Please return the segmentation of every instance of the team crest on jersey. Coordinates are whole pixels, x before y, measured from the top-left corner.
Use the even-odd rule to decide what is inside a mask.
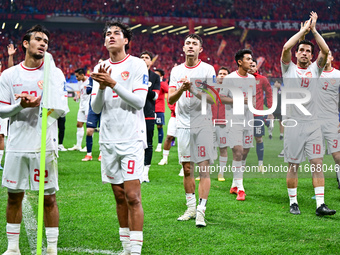
[[[336,84],[336,80],[335,79],[331,79],[330,81],[332,85],[335,85]]]
[[[121,73],[121,77],[122,77],[124,81],[128,79],[129,77],[129,72],[127,71],[125,71]]]
[[[43,89],[43,80],[39,80],[37,83],[38,87],[41,89]]]
[[[312,78],[312,73],[310,72],[308,72],[304,75],[310,78]]]
[[[195,83],[196,87],[200,87],[202,83],[202,81],[200,80],[195,80]]]

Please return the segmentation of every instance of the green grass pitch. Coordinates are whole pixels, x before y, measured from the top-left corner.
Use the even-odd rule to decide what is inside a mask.
[[[179,222],[175,219],[186,210],[182,176],[178,176],[180,168],[177,157],[177,148],[173,147],[170,152],[169,164],[165,166],[157,166],[163,154],[154,152],[150,174],[151,183],[142,183],[142,199],[145,216],[143,254],[339,254],[340,241],[340,212],[332,217],[319,217],[315,216],[316,202],[310,198],[314,195],[310,173],[299,174],[298,199],[302,215],[290,215],[289,210],[289,202],[284,173],[244,173],[244,184],[247,196],[245,201],[236,201],[236,196],[229,194],[231,182],[231,174],[226,174],[227,178],[225,182],[217,182],[217,174],[211,174],[211,188],[206,211],[207,228],[195,228],[195,221]],[[76,152],[60,152],[59,157],[59,182],[60,190],[56,193],[60,214],[59,254],[115,254],[121,250],[118,232],[118,223],[116,215],[114,198],[110,185],[101,183],[100,164],[97,160],[99,154],[98,133],[94,133],[93,162],[81,162],[86,153]],[[269,141],[267,133],[264,139],[265,149],[265,165],[286,166],[282,158],[276,157],[282,149],[283,142],[279,140],[278,127],[276,122],[273,139]],[[325,188],[325,201],[331,209],[340,209],[340,194],[334,173],[327,173],[326,183]],[[66,131],[64,143],[65,148],[72,147],[76,140],[76,119],[78,104],[69,99],[69,105],[71,110],[66,119]],[[7,188],[0,188],[0,254],[7,249],[6,226]],[[21,254],[26,255],[31,254],[32,231],[28,231],[23,221],[21,226],[20,243]],[[29,220],[35,220],[37,213],[37,192],[27,191],[27,199],[32,207],[33,217]],[[253,166],[258,165],[255,147],[250,151],[246,165]],[[325,156],[324,162],[329,165],[334,164],[331,156]],[[155,126],[154,150],[157,144],[157,130]],[[227,164],[231,163],[232,155],[230,150]],[[166,119],[170,116],[167,110]],[[85,136],[82,144],[85,146]],[[196,198],[198,194],[196,186]]]

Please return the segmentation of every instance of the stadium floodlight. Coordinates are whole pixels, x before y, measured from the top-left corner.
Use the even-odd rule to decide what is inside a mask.
[[[159,25],[155,25],[150,28],[153,29],[160,27],[159,26]]]
[[[16,30],[19,26],[19,23],[16,23],[15,28]]]
[[[198,26],[193,28],[196,29],[194,30],[202,28],[202,26]]]
[[[3,30],[5,27],[5,22],[3,22],[2,27]]]
[[[324,37],[327,36],[331,36],[336,34],[336,32],[327,32],[329,33],[324,33],[320,34]]]
[[[141,26],[143,25],[141,24],[137,24],[139,25],[136,25],[130,28],[132,30]]]
[[[234,29],[236,28],[233,26],[231,27],[226,28],[213,31],[207,33],[207,35],[209,35],[222,32]]]
[[[174,29],[168,31],[168,33],[172,33],[183,29],[187,28],[187,26],[184,26]]]
[[[188,30],[190,29],[186,29],[186,30],[181,31],[178,33],[182,34],[190,31]]]
[[[212,27],[208,28],[202,30],[205,32],[206,32],[219,28],[216,26]]]
[[[173,25],[171,25],[166,27],[165,27],[157,30],[152,33],[155,33],[162,32],[162,31],[173,28]]]
[[[145,29],[140,32],[144,33],[147,32],[147,29]]]

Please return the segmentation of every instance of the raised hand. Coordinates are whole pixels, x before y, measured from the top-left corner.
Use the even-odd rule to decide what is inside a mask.
[[[110,69],[110,65],[106,67],[104,63],[103,67],[101,64],[100,66],[97,73],[91,73],[91,77],[100,84],[100,89],[103,90],[107,87],[113,88],[116,84],[116,80],[115,82],[111,77],[112,69]]]
[[[310,28],[312,31],[312,32],[316,30],[316,24],[318,16],[317,13],[312,11],[310,14],[311,22]]]
[[[15,46],[13,44],[9,44],[7,47],[8,51],[8,55],[11,56],[15,54],[17,50],[18,49],[13,47]]]

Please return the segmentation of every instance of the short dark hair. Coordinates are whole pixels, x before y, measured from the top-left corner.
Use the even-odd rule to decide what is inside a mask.
[[[153,57],[153,54],[149,51],[142,51],[144,52],[140,53],[140,57],[143,55],[149,55],[149,56],[152,61]]]
[[[247,49],[242,49],[238,51],[235,55],[235,60],[238,66],[239,66],[238,61],[239,60],[243,60],[243,58],[245,54],[249,54],[251,55],[253,54],[251,50]]]
[[[79,68],[75,70],[75,74],[76,73],[80,75],[83,75],[81,74],[85,75],[85,72],[83,68]]]
[[[21,44],[24,54],[26,54],[26,49],[23,44],[24,41],[26,41],[30,42],[31,36],[34,32],[39,32],[44,33],[49,39],[50,35],[50,32],[43,26],[39,24],[38,24],[27,30],[22,40],[22,46]]]
[[[196,39],[200,42],[201,46],[203,45],[203,41],[201,37],[199,35],[195,34],[190,34],[186,36],[184,40],[184,42],[187,38],[191,38]]]
[[[165,74],[164,70],[159,68],[157,69],[155,69],[155,73],[156,71],[158,72],[162,75],[160,76],[164,76]]]
[[[125,39],[126,37],[128,40],[128,44],[125,45],[125,50],[126,52],[129,48],[129,44],[133,36],[132,31],[129,26],[119,21],[107,21],[103,30],[103,37],[105,40],[107,30],[111,27],[114,26],[116,26],[120,28],[121,29]]]
[[[218,74],[220,70],[225,70],[229,73],[227,74],[230,74],[230,72],[228,68],[224,66],[222,66],[218,69],[217,74]]]
[[[296,52],[298,52],[299,48],[299,47],[301,44],[310,45],[312,50],[312,56],[314,53],[314,45],[311,41],[307,40],[304,40],[300,41],[297,45]]]
[[[257,61],[256,58],[253,58],[253,62],[255,62],[257,66]]]

